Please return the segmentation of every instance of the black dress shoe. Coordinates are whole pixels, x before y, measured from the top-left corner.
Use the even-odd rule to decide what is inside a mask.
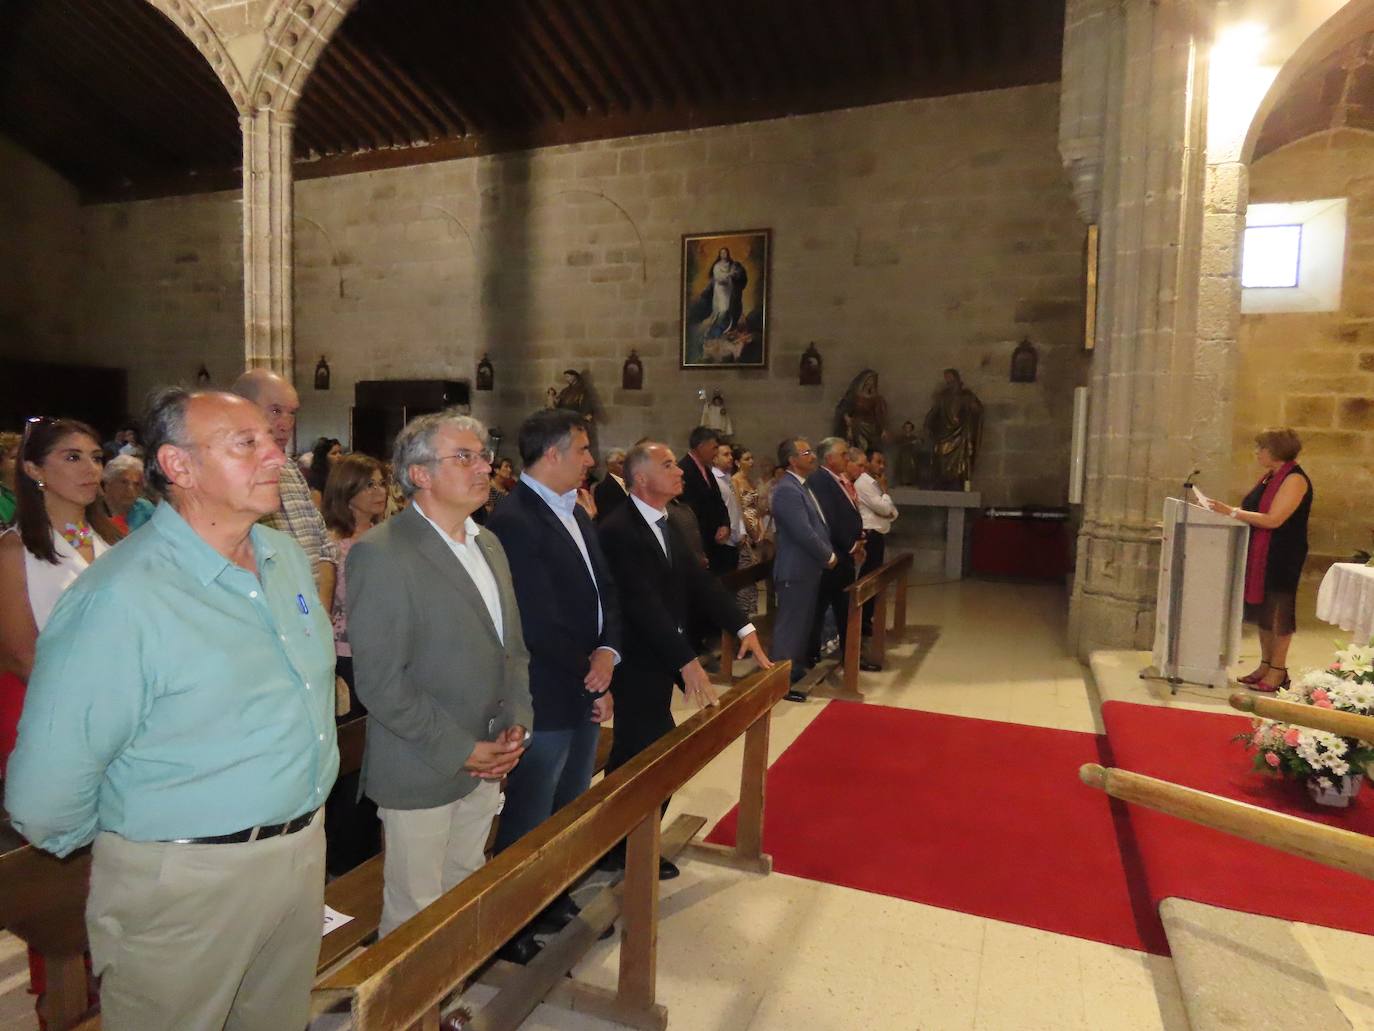
[[[533,922],[534,929],[538,934],[551,935],[561,930],[580,913],[580,907],[567,895],[563,895],[545,909]]]
[[[659,881],[674,879],[680,875],[680,870],[672,861],[665,858],[660,858],[659,867]]]
[[[497,958],[523,966],[527,964],[538,955],[543,948],[535,939],[532,934],[522,934],[506,944],[496,953]]]
[[[865,660],[861,660],[859,664],[859,669],[864,672],[879,672],[883,670],[882,665]]]
[[[784,696],[784,700],[795,702],[804,702],[808,700],[807,694],[795,689],[790,689]]]
[[[605,872],[614,873],[624,872],[625,864],[625,852],[618,848],[606,854],[598,863],[598,869]]]

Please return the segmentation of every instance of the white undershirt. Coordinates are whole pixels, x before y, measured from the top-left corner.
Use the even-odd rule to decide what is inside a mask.
[[[464,525],[465,540],[460,542],[452,537],[428,516],[416,501],[411,501],[416,510],[436,531],[465,569],[478,591],[489,613],[498,637],[504,645],[503,624],[499,589],[494,574],[476,541],[481,528],[470,516],[466,518]]]

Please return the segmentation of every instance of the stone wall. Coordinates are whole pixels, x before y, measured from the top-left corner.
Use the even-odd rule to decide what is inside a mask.
[[[1245,314],[1241,320],[1231,489],[1237,497],[1254,485],[1258,472],[1253,459],[1253,434],[1268,425],[1293,425],[1305,443],[1301,463],[1313,479],[1315,495],[1309,543],[1316,560],[1309,563],[1309,574],[1322,570],[1330,558],[1346,558],[1356,549],[1371,549],[1374,505],[1374,133],[1341,129],[1290,144],[1256,161],[1251,168],[1250,203],[1285,202],[1337,197],[1348,197],[1348,223],[1341,309],[1330,313]]]
[[[78,295],[78,270],[81,259],[81,213],[77,191],[64,179],[0,135],[0,210],[0,353],[60,362],[79,336],[79,307],[72,302]]]
[[[295,201],[297,380],[305,387],[301,442],[320,433],[346,438],[353,383],[360,379],[422,377],[471,378],[483,350],[496,367],[496,391],[475,396],[474,413],[512,431],[567,366],[587,370],[607,412],[600,442],[623,445],[649,433],[680,443],[699,416],[698,389],[723,391],[739,437],[762,452],[793,431],[815,436],[829,432],[834,405],[853,376],[866,365],[878,369],[894,427],[907,417],[919,424],[943,366],[958,366],[989,408],[984,451],[975,482],[991,502],[1062,503],[1065,492],[1071,389],[1082,380],[1082,230],[1056,149],[1057,89],[1052,85],[911,102],[704,130],[624,139],[297,183]],[[678,357],[681,234],[756,227],[773,230],[768,370],[740,372],[681,370]],[[1041,351],[1039,383],[1009,384],[1010,352],[1024,335]],[[826,360],[822,387],[798,386],[798,359],[813,340]],[[644,391],[620,390],[621,365],[633,347],[645,363]],[[323,353],[333,369],[333,389],[326,395],[309,389],[313,367]]]

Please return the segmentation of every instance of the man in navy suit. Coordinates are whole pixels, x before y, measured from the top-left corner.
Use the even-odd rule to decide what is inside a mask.
[[[813,655],[819,651],[824,617],[827,610],[834,614],[842,653],[846,643],[848,598],[844,589],[854,582],[857,570],[865,561],[864,532],[857,494],[852,481],[847,478],[849,446],[843,438],[829,437],[822,441],[820,447],[821,466],[806,479],[806,486],[814,494],[827,525],[830,544],[837,558],[836,565],[824,573],[821,579],[810,647]],[[865,671],[877,671],[880,667],[863,659],[859,667]]]
[[[711,471],[719,445],[717,431],[705,426],[699,426],[693,429],[689,437],[689,452],[677,463],[683,473],[681,500],[691,508],[696,517],[704,549],[711,571],[719,575],[738,568],[738,549],[730,544],[730,518],[725,500]]]
[[[614,742],[606,773],[611,773],[674,728],[671,706],[674,685],[681,686],[688,701],[700,707],[715,704],[716,695],[686,631],[692,614],[720,629],[735,633],[741,642],[739,655],[752,654],[763,669],[772,666],[751,623],[716,577],[698,563],[686,540],[668,514],[669,502],[682,491],[683,473],[666,444],[642,441],[629,452],[624,467],[631,498],[598,525],[602,545],[617,582],[626,629],[624,661],[616,668],[612,684],[616,710]],[[660,865],[660,879],[676,876],[676,866],[664,859]],[[624,860],[618,850],[607,856],[611,867]]]
[[[619,597],[592,522],[577,501],[577,489],[593,463],[586,421],[576,411],[548,408],[528,417],[519,430],[518,445],[524,469],[516,486],[497,506],[486,524],[505,548],[529,653],[529,680],[534,709],[533,736],[520,766],[507,779],[505,806],[500,819],[495,848],[499,853],[590,787],[601,723],[612,713],[611,676],[622,646]],[[566,896],[545,913],[541,929],[555,929],[576,914],[576,908]],[[506,947],[506,957],[523,963],[538,950],[528,932]]]
[[[794,685],[803,677],[811,663],[811,641],[814,617],[823,573],[836,567],[838,558],[830,542],[828,527],[814,496],[805,486],[805,480],[816,470],[816,457],[806,439],[796,438],[783,441],[778,447],[778,464],[787,470],[772,491],[771,504],[776,540],[773,574],[778,610],[775,618],[772,650],[774,657],[792,660],[791,680]],[[793,701],[804,701],[806,695],[793,689],[786,697]]]

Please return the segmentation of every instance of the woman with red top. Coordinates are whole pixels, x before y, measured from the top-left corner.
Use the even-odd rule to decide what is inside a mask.
[[[1262,477],[1237,508],[1215,500],[1208,502],[1212,511],[1235,518],[1251,527],[1245,582],[1245,619],[1258,625],[1262,660],[1256,670],[1239,680],[1255,691],[1274,692],[1290,683],[1285,662],[1295,629],[1295,597],[1308,550],[1308,522],[1313,499],[1312,483],[1296,460],[1302,446],[1297,433],[1289,428],[1266,429],[1255,437],[1257,462],[1264,471]]]
[[[32,670],[37,639],[63,592],[93,562],[122,536],[100,504],[103,451],[95,431],[85,424],[71,420],[41,417],[28,420],[20,446],[16,474],[16,526],[0,535],[0,775],[15,744],[27,681]],[[29,950],[31,991],[39,996],[37,1004],[40,1026],[45,1026],[45,972],[41,956]]]

